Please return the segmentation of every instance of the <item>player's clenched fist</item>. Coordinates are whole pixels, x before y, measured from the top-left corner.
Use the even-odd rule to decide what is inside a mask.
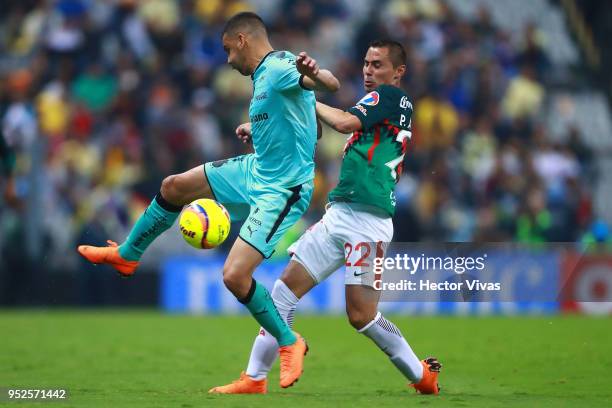
[[[319,72],[319,66],[316,60],[311,57],[305,52],[300,52],[297,57],[296,62],[296,67],[299,73],[305,76],[311,77],[315,77]]]
[[[236,132],[237,137],[244,143],[250,143],[251,139],[251,124],[252,123],[248,122],[242,124],[237,127],[235,132]]]

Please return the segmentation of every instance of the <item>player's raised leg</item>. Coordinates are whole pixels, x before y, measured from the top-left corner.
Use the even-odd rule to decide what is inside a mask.
[[[198,198],[212,198],[211,190],[202,165],[183,173],[169,176],[163,180],[160,190],[148,207],[135,223],[125,242],[119,246],[114,241],[109,241],[109,247],[97,247],[86,245],[80,245],[77,250],[81,255],[94,264],[108,264],[112,266],[123,276],[131,276],[138,266],[141,257],[147,248],[155,239],[172,225],[178,216],[183,206]]]
[[[387,355],[393,364],[410,382],[415,389],[424,394],[439,394],[439,388],[437,379],[441,366],[437,359],[431,357],[421,362],[417,357],[397,326],[383,316],[377,309],[379,293],[371,287],[364,285],[346,285],[346,308],[348,317],[352,326],[370,339]]]

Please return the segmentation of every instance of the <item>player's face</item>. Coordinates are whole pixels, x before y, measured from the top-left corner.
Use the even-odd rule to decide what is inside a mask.
[[[364,59],[363,71],[364,79],[364,87],[367,92],[372,91],[382,84],[392,84],[396,75],[396,70],[393,65],[389,56],[389,50],[386,48],[378,48],[370,47],[368,50]]]
[[[242,74],[246,76],[251,74],[246,66],[244,53],[245,39],[243,34],[232,35],[224,34],[222,38],[223,47],[227,55],[227,63]]]

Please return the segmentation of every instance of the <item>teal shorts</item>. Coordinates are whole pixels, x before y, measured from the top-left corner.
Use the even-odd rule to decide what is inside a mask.
[[[287,188],[282,186],[258,183],[253,177],[253,167],[256,159],[252,153],[224,160],[206,163],[203,168],[215,200],[224,205],[230,214],[231,222],[245,221],[240,230],[239,237],[262,254],[263,258],[268,258],[273,254],[275,246],[287,230],[301,218],[308,208],[313,190],[313,180],[308,181],[302,184]]]

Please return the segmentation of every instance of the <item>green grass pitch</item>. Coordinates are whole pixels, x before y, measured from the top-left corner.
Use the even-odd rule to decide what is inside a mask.
[[[297,316],[296,328],[309,340],[311,351],[306,359],[304,375],[296,386],[283,391],[278,385],[278,362],[270,375],[268,396],[210,396],[207,389],[234,380],[244,368],[257,327],[250,317],[203,317],[166,315],[151,311],[115,311],[0,311],[0,387],[35,388],[65,387],[70,391],[69,400],[63,403],[54,402],[49,406],[96,407],[295,407],[394,407],[403,406],[426,407],[595,407],[612,406],[612,320],[608,318],[564,317],[424,317],[390,316],[402,330],[419,356],[436,355],[444,365],[440,378],[443,393],[438,397],[416,395],[383,354],[366,338],[355,333],[343,317],[321,317]],[[40,403],[19,402],[9,406],[47,406]]]

